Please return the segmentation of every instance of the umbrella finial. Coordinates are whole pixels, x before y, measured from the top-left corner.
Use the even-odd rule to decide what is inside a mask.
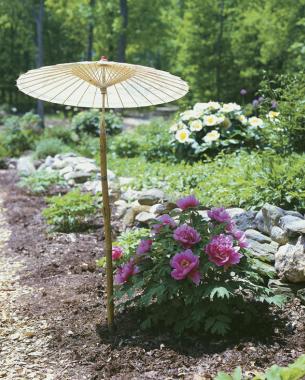
[[[108,61],[108,57],[106,56],[101,56],[100,61]]]

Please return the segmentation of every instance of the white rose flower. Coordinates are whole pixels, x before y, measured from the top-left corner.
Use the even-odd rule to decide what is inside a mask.
[[[262,128],[264,125],[263,120],[257,117],[253,116],[254,117],[250,117],[248,121],[249,121],[250,126],[254,127],[258,127]]]
[[[190,124],[190,130],[193,131],[197,132],[201,130],[202,130],[203,126],[201,120],[197,119],[198,120],[191,121]]]
[[[189,141],[190,132],[186,129],[181,129],[177,131],[175,135],[176,140],[180,142],[181,143],[185,143]]]
[[[214,130],[210,132],[205,135],[203,139],[206,143],[212,142],[218,140],[220,136],[219,132],[215,130]]]
[[[242,125],[246,125],[248,124],[248,120],[246,116],[242,115],[240,115],[239,114],[238,119],[241,123]]]
[[[207,104],[209,109],[216,110],[220,109],[221,107],[221,106],[218,102],[210,101]]]
[[[219,124],[223,122],[224,118],[218,116],[214,114],[210,114],[212,115],[208,115],[204,116],[203,123],[204,121],[204,125],[209,126],[213,126]]]
[[[183,121],[187,121],[193,119],[198,119],[196,118],[200,117],[200,113],[197,112],[199,111],[190,110],[188,110],[180,114],[181,120]]]
[[[275,111],[271,111],[266,115],[267,119],[268,119],[272,122],[277,122],[279,121],[278,117],[280,113]]]
[[[223,104],[221,111],[225,113],[236,112],[234,111],[239,111],[241,110],[241,106],[236,103],[227,103]]]
[[[176,132],[178,129],[178,124],[176,123],[174,124],[169,128],[170,132]]]
[[[193,108],[194,111],[197,112],[201,112],[201,113],[208,109],[209,107],[208,103],[196,103]]]

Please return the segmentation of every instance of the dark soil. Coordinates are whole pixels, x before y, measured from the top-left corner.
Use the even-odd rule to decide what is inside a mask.
[[[4,204],[7,209],[7,218],[13,232],[10,242],[11,256],[25,260],[28,266],[21,273],[21,282],[36,289],[36,296],[22,297],[18,306],[21,312],[31,318],[43,317],[52,326],[52,349],[58,353],[70,358],[71,367],[69,373],[73,373],[73,362],[82,370],[69,377],[71,380],[90,379],[211,379],[220,370],[231,371],[240,364],[248,373],[265,368],[275,363],[281,365],[288,364],[305,351],[305,309],[296,299],[287,305],[284,310],[278,312],[274,311],[268,321],[262,314],[262,319],[244,336],[237,329],[232,337],[226,339],[220,338],[187,337],[179,340],[169,335],[145,334],[138,330],[138,319],[132,313],[118,317],[116,334],[110,337],[106,330],[104,287],[105,277],[104,272],[95,266],[95,260],[103,255],[103,234],[101,228],[89,233],[79,234],[49,234],[40,213],[45,204],[42,197],[31,196],[16,187],[16,174],[12,171],[0,171],[0,186],[8,194]],[[120,222],[115,220],[114,228],[117,233],[120,228]]]

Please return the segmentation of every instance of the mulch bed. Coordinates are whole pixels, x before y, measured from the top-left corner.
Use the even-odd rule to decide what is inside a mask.
[[[5,205],[12,235],[9,243],[13,257],[19,257],[26,261],[27,267],[22,270],[20,282],[35,289],[35,296],[24,297],[18,301],[19,311],[31,318],[42,316],[52,326],[52,350],[70,358],[69,378],[64,376],[60,379],[193,379],[195,375],[201,375],[203,379],[211,379],[220,370],[231,371],[240,364],[246,371],[261,370],[275,363],[281,365],[288,364],[305,351],[305,309],[296,299],[279,312],[274,311],[268,321],[263,317],[245,336],[236,330],[229,338],[186,337],[179,340],[172,336],[159,334],[153,332],[149,335],[139,331],[137,317],[131,314],[117,317],[117,330],[114,336],[109,336],[106,327],[104,272],[95,266],[95,260],[103,255],[102,228],[82,234],[49,234],[40,212],[45,206],[43,197],[31,196],[16,187],[17,177],[15,171],[1,171],[0,176],[0,186],[7,194]],[[114,227],[116,234],[120,228],[120,221],[115,221]],[[78,374],[73,375],[73,364],[77,362]]]

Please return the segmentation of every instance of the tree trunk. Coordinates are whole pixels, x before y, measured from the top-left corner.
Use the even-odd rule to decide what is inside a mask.
[[[217,100],[220,101],[221,91],[221,78],[222,58],[222,45],[223,39],[224,19],[224,0],[221,0],[220,3],[219,27],[219,32],[216,44],[217,59],[216,68],[216,82]]]
[[[122,27],[120,32],[118,48],[118,61],[121,62],[125,62],[126,58],[127,35],[128,17],[128,7],[127,0],[120,0],[120,13],[122,20]]]
[[[94,23],[94,19],[93,14],[94,16],[94,10],[96,2],[95,0],[90,0],[89,7],[90,5],[90,13],[88,23],[88,36],[87,55],[87,59],[88,61],[92,61],[93,55],[93,41]]]
[[[36,63],[36,67],[38,68],[42,66],[43,66],[44,46],[43,45],[43,29],[44,7],[44,0],[39,0],[38,10],[37,10],[35,19],[36,25],[36,44],[37,48]],[[37,104],[37,112],[41,119],[41,122],[43,128],[44,126],[44,105],[42,101],[38,99]]]

